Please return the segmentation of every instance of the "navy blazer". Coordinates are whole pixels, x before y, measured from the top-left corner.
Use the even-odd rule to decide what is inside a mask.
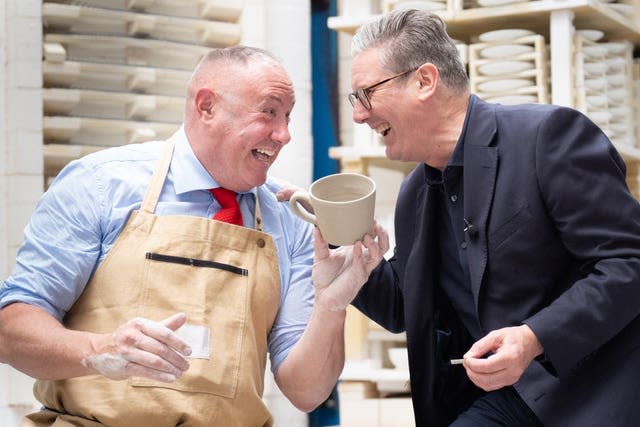
[[[466,235],[471,286],[479,324],[484,333],[507,326],[529,325],[545,348],[544,356],[533,361],[514,387],[546,426],[628,426],[640,424],[640,230],[640,206],[625,185],[625,163],[603,132],[583,114],[569,108],[547,105],[504,106],[487,103],[472,95],[466,120],[467,128],[463,143],[464,215],[477,230]],[[460,358],[472,342],[437,286],[437,242],[434,199],[426,182],[424,163],[419,165],[403,180],[395,211],[395,256],[377,267],[353,303],[359,310],[392,332],[406,331],[413,403],[417,427],[446,425],[482,391],[471,384],[461,366],[447,366],[447,359]]]

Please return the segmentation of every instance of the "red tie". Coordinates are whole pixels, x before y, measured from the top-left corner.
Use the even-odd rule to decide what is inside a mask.
[[[237,192],[221,187],[220,187],[209,190],[215,199],[219,202],[222,207],[214,216],[213,219],[241,226],[243,226],[243,220],[239,205],[236,199]]]

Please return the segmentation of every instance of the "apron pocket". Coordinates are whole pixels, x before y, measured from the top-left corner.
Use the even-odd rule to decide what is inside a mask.
[[[184,265],[190,265],[196,267],[215,268],[220,269],[244,276],[248,275],[248,270],[227,264],[226,264],[213,261],[166,255],[149,252],[146,255],[146,259],[163,262],[166,262]]]
[[[249,290],[247,269],[224,262],[181,256],[147,252],[143,289],[137,316],[159,321],[177,312],[184,312],[187,316],[187,324],[177,333],[184,336],[197,332],[198,342],[203,344],[194,349],[193,357],[189,358],[190,368],[174,383],[164,383],[144,378],[133,377],[130,381],[133,386],[144,387],[158,387],[193,392],[209,393],[230,398],[234,397],[238,386],[240,363],[243,356],[243,346]]]

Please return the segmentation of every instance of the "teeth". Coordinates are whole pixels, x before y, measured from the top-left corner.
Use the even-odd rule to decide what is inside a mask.
[[[265,155],[270,157],[274,155],[275,153],[275,151],[264,149],[256,149],[256,152],[260,154]]]
[[[378,126],[375,129],[376,132],[384,136],[386,136],[388,133],[390,129],[390,128],[389,124],[382,124]]]

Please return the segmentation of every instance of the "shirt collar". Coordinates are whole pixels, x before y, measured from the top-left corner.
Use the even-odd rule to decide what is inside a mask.
[[[184,130],[184,125],[174,135],[175,146],[170,168],[173,179],[174,187],[177,195],[193,191],[206,190],[220,186],[204,167],[197,158],[194,153]],[[257,189],[253,188],[245,193],[251,193],[255,195]]]

